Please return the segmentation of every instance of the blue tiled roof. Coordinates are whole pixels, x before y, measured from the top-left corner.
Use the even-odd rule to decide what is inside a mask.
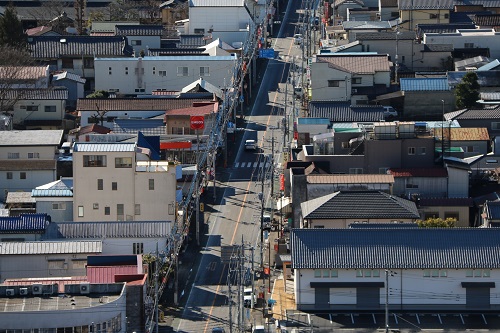
[[[403,91],[446,91],[450,90],[448,83],[448,78],[400,78],[400,90]]]
[[[32,57],[36,59],[58,59],[65,56],[73,56],[78,57],[87,56],[131,56],[133,52],[133,48],[128,44],[125,36],[108,36],[104,37],[90,36],[69,36],[33,36],[28,38],[28,44]]]
[[[0,217],[0,232],[5,233],[32,233],[43,232],[46,228],[50,222],[50,217],[46,214],[21,214],[20,216],[14,217]]]
[[[166,134],[165,124],[162,119],[114,119],[113,133],[120,133],[137,134],[139,131],[146,135],[162,135]]]
[[[493,220],[500,220],[500,202],[498,201],[491,202],[487,201],[485,204],[485,208],[487,213],[488,219]]]
[[[384,119],[383,110],[383,106],[351,106],[350,103],[342,102],[310,102],[309,107],[310,117],[317,118],[328,118],[332,122],[376,122]]]
[[[500,268],[500,228],[402,228],[370,229],[293,229],[291,233],[291,254],[293,268],[312,269],[320,268],[329,269],[335,268],[342,269],[372,268],[377,269],[389,268],[394,269],[464,269],[473,268],[496,269]]]

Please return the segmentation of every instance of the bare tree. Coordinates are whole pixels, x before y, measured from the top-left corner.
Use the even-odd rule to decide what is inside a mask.
[[[40,7],[33,8],[28,11],[28,16],[37,21],[39,25],[47,25],[54,26],[63,30],[69,26],[72,26],[69,23],[69,19],[64,21],[57,19],[64,17],[67,13],[71,11],[73,7],[73,3],[71,2],[53,0],[51,1],[42,2]]]

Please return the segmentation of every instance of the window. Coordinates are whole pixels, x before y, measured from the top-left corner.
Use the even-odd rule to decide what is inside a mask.
[[[488,159],[487,161],[486,159],[486,164],[494,164],[498,163],[498,160],[494,159]]]
[[[419,155],[426,155],[426,147],[419,147]]]
[[[388,167],[381,167],[383,168],[379,168],[379,174],[387,174],[389,169]]]
[[[129,73],[129,68],[127,67],[125,67],[125,75],[128,75]]]
[[[158,75],[162,77],[166,77],[167,75],[167,71],[165,70],[160,70],[159,72],[158,70]]]
[[[26,179],[26,172],[20,172],[20,179]]]
[[[28,159],[36,159],[34,158],[38,159],[39,157],[39,153],[37,152],[29,152],[27,156],[28,156]]]
[[[426,212],[424,213],[425,219],[434,218],[439,218],[439,213],[437,212]]]
[[[152,67],[152,75],[155,75],[156,73],[156,67]]]
[[[177,76],[188,76],[188,67],[177,67]]]
[[[73,59],[71,58],[62,58],[62,68],[67,68],[72,69],[73,67]]]
[[[449,14],[447,13],[445,13],[444,16],[445,19],[449,19]]]
[[[99,190],[103,190],[103,179],[97,179],[97,189]]]
[[[205,33],[205,29],[201,28],[195,28],[194,30],[194,34],[203,34]]]
[[[407,183],[406,186],[407,189],[417,189],[420,187],[416,184],[410,183]]]
[[[108,74],[111,75],[112,75],[112,67],[108,67]]]
[[[106,167],[106,156],[102,155],[84,155],[83,158],[83,167]]]
[[[209,67],[207,66],[203,66],[205,67],[200,67],[200,76],[210,76],[210,74]]]
[[[143,243],[133,243],[133,254],[143,254]]]
[[[341,145],[342,149],[348,149],[349,147],[349,142],[342,142]]]
[[[476,146],[466,146],[466,150],[465,148],[464,150],[469,153],[476,152],[478,151],[478,147]]]
[[[154,190],[154,179],[149,179],[149,190]]]
[[[73,259],[72,262],[73,269],[84,269],[86,268],[87,260],[85,259]]]
[[[6,174],[6,178],[9,179],[13,179],[13,173],[11,172],[7,172]]]
[[[117,204],[117,216],[119,221],[123,221],[124,215],[124,204]]]
[[[431,14],[433,13],[429,14],[429,18],[432,19],[437,19],[438,17],[438,15],[436,14]]]
[[[94,68],[94,59],[92,58],[84,58],[84,68]]]
[[[104,209],[104,214],[106,215],[110,215],[110,207],[108,206],[107,205]]]
[[[140,215],[141,213],[141,208],[140,204],[135,204],[135,212],[134,210],[135,215]]]
[[[500,130],[500,122],[492,122],[491,125],[491,129],[494,130]]]
[[[314,271],[314,277],[317,278],[330,278],[330,277],[334,278],[338,277],[338,272],[337,270],[321,269],[317,269],[315,270]]]
[[[464,48],[474,48],[474,43],[464,43]]]
[[[338,87],[340,86],[340,82],[342,81],[339,80],[328,80],[328,87]]]
[[[117,191],[117,182],[112,182],[112,189],[113,191]]]
[[[115,168],[131,168],[132,166],[132,158],[130,157],[118,157],[120,158],[115,158]]]
[[[20,154],[18,153],[8,153],[8,159],[18,159],[20,158]]]
[[[362,82],[362,78],[352,78],[352,84],[361,84]]]
[[[408,147],[408,155],[415,155],[415,151],[416,151],[415,147]]]
[[[64,202],[56,202],[52,203],[52,210],[66,210],[66,203]]]
[[[447,270],[443,270],[433,269],[431,270],[424,270],[423,273],[423,277],[441,278],[445,278],[448,277]]]
[[[137,88],[136,87],[135,92],[145,92],[145,89],[143,88]]]
[[[56,112],[56,107],[55,105],[51,105],[49,106],[45,106],[44,109],[45,112]]]
[[[26,110],[28,111],[35,112],[33,111],[38,111],[38,105],[28,105],[27,107],[26,105]]]
[[[349,168],[349,174],[363,174],[363,168]]]
[[[316,278],[320,278],[322,275],[322,270],[318,269],[314,270],[314,277]]]
[[[459,218],[459,213],[457,212],[445,212],[444,216],[446,220],[448,218],[453,218],[457,220],[458,222]]]
[[[84,207],[82,206],[78,206],[78,217],[84,217]]]
[[[98,210],[99,208],[99,203],[93,203],[93,208],[94,210]]]
[[[59,260],[48,260],[48,268],[51,269],[64,269],[64,263],[65,263],[63,259]]]
[[[374,277],[380,277],[380,271],[378,270],[371,270],[367,269],[365,270],[357,270],[356,273],[356,277],[363,277],[367,278]]]
[[[131,40],[131,45],[134,46],[138,46],[142,45],[142,41],[140,40]]]

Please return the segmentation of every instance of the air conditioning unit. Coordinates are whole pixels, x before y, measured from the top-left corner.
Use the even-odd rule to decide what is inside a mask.
[[[11,297],[15,295],[15,289],[6,289],[6,295],[7,297]]]
[[[43,292],[43,288],[42,290],[43,285],[41,284],[32,284],[32,291],[33,295],[41,295]]]
[[[25,296],[29,295],[28,294],[28,288],[27,288],[23,287],[25,288],[20,288],[20,295]]]
[[[80,286],[80,293],[83,294],[89,294],[90,292],[90,284],[88,283],[81,283]]]

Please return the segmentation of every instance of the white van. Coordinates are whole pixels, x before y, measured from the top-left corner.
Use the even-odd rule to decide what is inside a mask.
[[[245,150],[256,150],[256,141],[254,140],[246,140],[245,143]]]

